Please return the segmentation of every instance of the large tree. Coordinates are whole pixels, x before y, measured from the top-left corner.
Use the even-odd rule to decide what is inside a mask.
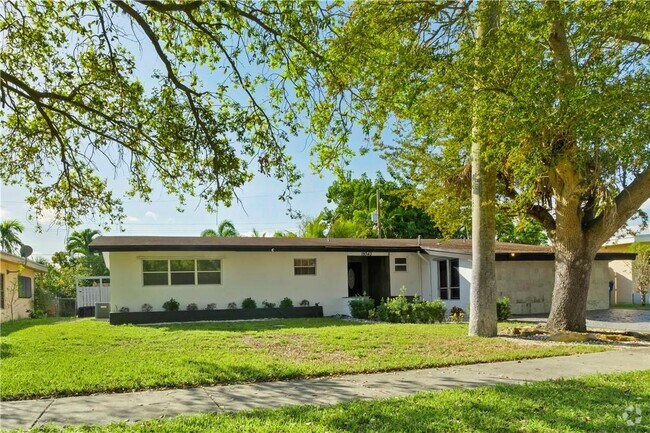
[[[125,193],[149,200],[153,178],[183,203],[186,196],[199,196],[211,211],[220,201],[228,205],[236,198],[236,189],[252,178],[254,171],[283,180],[287,186],[283,198],[290,197],[297,185],[298,174],[285,149],[287,138],[301,127],[293,102],[308,94],[293,88],[306,79],[297,62],[301,57],[314,55],[318,29],[328,26],[331,13],[316,1],[302,1],[299,5],[281,1],[180,1],[176,2],[101,0],[55,1],[25,0],[4,2],[0,10],[0,130],[0,180],[6,184],[21,184],[29,190],[28,203],[35,209],[37,217],[49,208],[57,222],[75,225],[91,214],[108,223],[122,220],[121,190],[115,193],[107,180],[112,177],[127,177],[131,188]]]
[[[380,212],[382,232],[382,237],[389,238],[416,238],[420,235],[424,238],[438,238],[441,234],[428,214],[421,209],[408,204],[408,198],[414,194],[414,186],[401,179],[391,180],[384,179],[379,172],[375,179],[370,179],[365,173],[354,179],[349,172],[335,181],[328,189],[326,196],[328,201],[334,207],[324,209],[321,215],[328,227],[328,237],[348,237],[369,238],[378,236],[377,228],[372,219],[372,213],[376,211],[377,190],[380,194]]]
[[[476,65],[477,43],[474,27],[481,10],[466,2],[394,2],[354,2],[345,25],[332,40],[327,55],[331,72],[324,72],[329,94],[315,110],[313,128],[322,140],[320,162],[325,166],[340,156],[351,154],[347,141],[352,124],[359,123],[376,146],[386,152],[391,166],[400,168],[418,187],[414,202],[428,210],[441,228],[453,233],[470,207],[471,144],[477,127],[489,145],[482,148],[481,160],[495,171],[497,183],[494,205],[506,213],[536,220],[545,230],[555,249],[555,281],[549,327],[556,329],[584,330],[587,294],[593,261],[600,246],[631,218],[650,194],[650,110],[650,3],[639,1],[587,2],[504,2],[497,36],[483,65]],[[473,116],[477,97],[489,99],[489,109],[480,117]],[[386,129],[391,129],[398,138],[397,143],[384,142]],[[489,71],[476,86],[477,67]]]

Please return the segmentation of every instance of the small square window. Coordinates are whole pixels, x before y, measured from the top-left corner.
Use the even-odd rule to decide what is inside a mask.
[[[406,272],[407,270],[407,259],[405,258],[395,258],[395,271],[398,272]]]
[[[294,259],[294,275],[316,275],[316,258],[312,259]]]

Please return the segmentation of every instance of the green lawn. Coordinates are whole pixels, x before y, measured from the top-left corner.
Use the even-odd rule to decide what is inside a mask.
[[[353,402],[326,408],[303,406],[273,410],[262,410],[232,414],[184,416],[169,419],[145,421],[130,425],[116,424],[99,427],[67,427],[64,432],[284,432],[290,433],[307,432],[443,432],[447,433],[494,432],[548,433],[553,432],[650,432],[650,370],[639,372],[585,377],[575,380],[548,381],[533,384],[486,387],[470,390],[458,390],[419,394],[413,397],[367,402]],[[629,427],[622,416],[628,406],[641,409],[640,424]],[[35,430],[42,432],[59,432],[58,427],[46,427]]]
[[[183,324],[158,326],[112,326],[105,322],[88,319],[57,321],[50,319],[20,321],[2,325],[1,398],[7,400],[113,391],[124,391],[149,388],[194,386],[204,384],[262,381],[352,373],[395,370],[563,355],[605,350],[597,346],[575,345],[521,344],[515,341],[503,339],[468,338],[466,325],[361,324],[330,318],[317,319],[292,319],[244,322]]]

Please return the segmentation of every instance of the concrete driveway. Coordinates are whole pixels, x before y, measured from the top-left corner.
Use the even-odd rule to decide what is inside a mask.
[[[626,331],[645,332],[650,332],[650,310],[624,309],[611,309],[607,310],[587,311],[587,328],[597,328]],[[547,313],[539,315],[520,315],[511,317],[512,320],[518,320],[544,323],[548,317]]]

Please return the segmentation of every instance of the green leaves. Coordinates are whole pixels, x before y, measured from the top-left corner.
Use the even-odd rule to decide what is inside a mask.
[[[648,164],[650,157],[649,103],[650,99],[650,39],[648,35],[650,10],[647,2],[568,3],[504,2],[498,36],[483,53],[479,72],[475,63],[476,47],[471,23],[476,21],[476,10],[445,2],[359,2],[351,5],[345,24],[327,47],[328,68],[323,68],[328,97],[316,107],[312,125],[318,131],[320,166],[327,167],[339,158],[348,158],[354,149],[347,139],[354,123],[360,125],[369,141],[386,154],[389,166],[418,186],[412,202],[431,214],[442,230],[449,235],[467,224],[469,204],[468,160],[473,110],[481,110],[481,138],[488,143],[483,158],[498,169],[500,210],[505,214],[537,219],[553,239],[558,205],[572,196],[570,214],[578,214],[581,221],[579,229],[592,232],[593,239],[607,239],[649,195]],[[634,180],[639,179],[633,202],[621,208],[621,201]],[[484,79],[475,89],[475,73],[481,72]],[[611,224],[596,223],[604,220],[617,221]]]
[[[1,11],[3,48],[0,54],[1,122],[0,152],[9,156],[0,162],[0,180],[8,184],[24,184],[30,192],[28,202],[35,208],[37,218],[46,210],[54,210],[56,222],[75,225],[94,213],[106,224],[120,222],[124,216],[121,205],[122,193],[148,200],[153,178],[183,203],[186,196],[199,196],[210,210],[220,202],[230,205],[234,197],[233,191],[251,179],[254,170],[286,182],[285,198],[290,198],[299,183],[299,173],[286,154],[285,142],[302,128],[302,120],[295,114],[292,97],[295,88],[304,97],[310,82],[300,61],[317,54],[318,32],[335,18],[317,2],[301,2],[300,7],[284,2],[208,2],[173,5],[155,2],[83,1],[68,3],[38,1],[11,2]],[[113,191],[107,180],[111,172],[127,173],[130,191]],[[264,91],[270,85],[275,90],[268,95]]]

